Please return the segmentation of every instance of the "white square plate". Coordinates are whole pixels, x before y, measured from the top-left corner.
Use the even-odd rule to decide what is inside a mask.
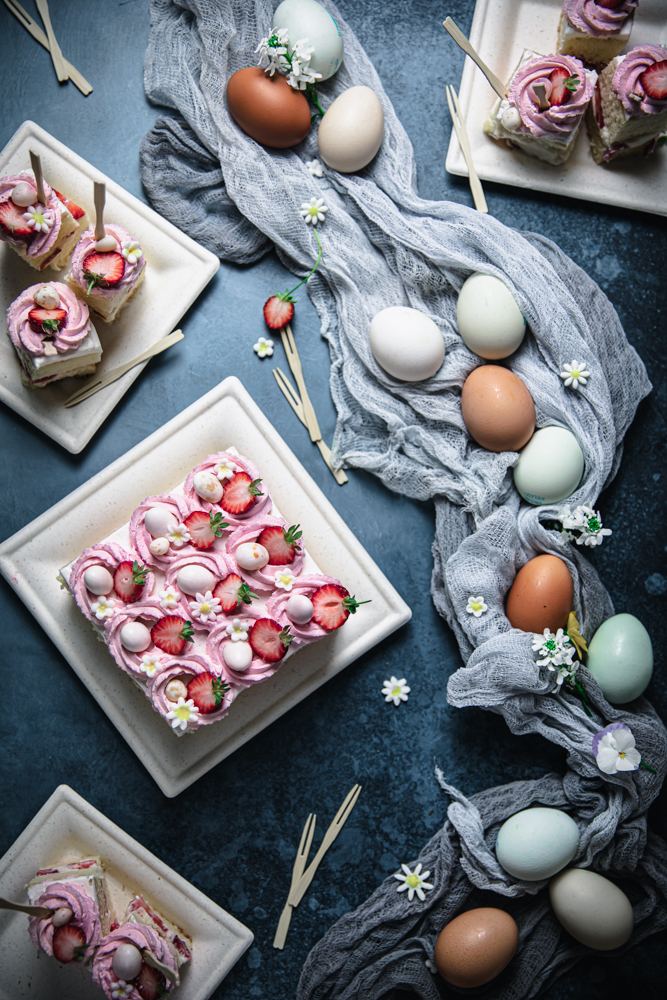
[[[45,181],[88,210],[90,223],[94,224],[93,181],[106,183],[105,220],[119,223],[140,241],[147,261],[146,276],[134,299],[125,307],[116,323],[108,324],[91,314],[104,351],[97,373],[102,374],[134,358],[171,332],[220,267],[217,258],[30,120],[24,122],[0,154],[0,177],[30,169],[29,149],[40,154]],[[25,387],[20,382],[20,363],[15,350],[5,333],[0,336],[0,399],[72,453],[79,454],[146,365],[138,365],[122,377],[81,404],[65,410],[62,404],[85,380],[70,378],[38,390]],[[18,257],[8,244],[0,241],[0,315],[4,318],[8,306],[25,288],[42,280],[62,280],[68,269],[36,271]]]
[[[0,861],[0,896],[15,902],[27,902],[25,886],[40,868],[97,854],[102,858],[112,903],[117,900],[116,911],[120,916],[135,892],[143,894],[149,903],[192,938],[193,960],[183,969],[177,994],[178,1000],[206,1000],[253,942],[252,932],[157,858],[66,785],[60,785]],[[0,1000],[99,1000],[101,994],[86,967],[63,966],[35,950],[28,933],[28,917],[22,913],[2,910],[0,914],[0,953],[2,957],[2,976],[0,982]]]
[[[663,145],[651,157],[634,156],[606,166],[598,166],[592,158],[584,122],[569,160],[561,166],[553,166],[507,147],[484,134],[482,127],[497,99],[495,92],[472,60],[466,57],[460,87],[459,97],[469,136],[474,165],[481,179],[664,215],[667,211],[667,146]],[[477,0],[470,35],[471,44],[501,80],[507,82],[525,47],[546,54],[555,53],[562,0]],[[663,0],[642,0],[636,12],[629,48],[644,43],[667,44],[667,3]],[[452,130],[445,168],[452,174],[467,176],[468,170],[454,130]],[[444,45],[452,46],[456,43],[445,33]]]
[[[230,377],[0,546],[0,570],[149,771],[166,796],[175,796],[207,771],[411,618],[410,610],[237,379]],[[146,496],[165,492],[182,480],[203,457],[231,445],[256,462],[277,506],[289,523],[301,523],[307,549],[324,573],[337,577],[360,600],[371,600],[334,633],[295,652],[271,678],[240,693],[225,720],[178,739],[144,695],[120,669],[68,593],[57,582],[59,571],[89,547],[126,522],[134,509]]]

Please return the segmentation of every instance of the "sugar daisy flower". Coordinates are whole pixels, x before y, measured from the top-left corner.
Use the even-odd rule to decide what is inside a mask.
[[[40,232],[47,233],[53,228],[54,222],[54,216],[52,212],[44,210],[41,205],[34,204],[25,210],[23,217],[27,223],[28,227],[36,233]]]
[[[134,991],[134,987],[133,983],[127,983],[124,979],[120,979],[115,983],[111,985],[111,994],[112,1000],[126,1000],[131,996]]]
[[[563,364],[563,371],[560,372],[561,379],[563,379],[565,387],[570,387],[576,390],[579,385],[585,386],[590,375],[584,362],[579,363],[573,358],[572,364]]]
[[[322,163],[316,158],[312,160],[306,161],[306,166],[313,177],[320,178],[324,176]]]
[[[403,884],[397,887],[398,892],[408,891],[408,900],[410,903],[416,894],[420,901],[425,901],[425,894],[424,890],[429,891],[435,887],[425,880],[430,876],[430,870],[422,871],[422,864],[418,863],[413,871],[405,864],[401,865],[402,873],[395,873],[393,877]]]
[[[217,621],[217,615],[221,613],[220,603],[220,598],[214,598],[210,590],[203,594],[197,592],[195,596],[195,600],[188,603],[193,617],[203,623]]]
[[[306,223],[314,226],[325,221],[325,213],[329,210],[324,204],[324,198],[316,199],[314,196],[309,203],[302,203],[300,211],[302,216]]]
[[[173,586],[169,586],[163,591],[159,592],[160,602],[160,606],[166,610],[173,610],[177,608],[181,595]]]
[[[285,567],[275,571],[274,578],[275,586],[277,589],[281,589],[287,592],[291,592],[295,580],[295,576],[289,568]]]
[[[224,459],[214,467],[213,472],[221,482],[231,479],[236,472],[240,470],[240,466],[238,466],[232,461],[228,459]]]
[[[247,641],[248,639],[248,633],[251,623],[250,621],[243,621],[236,617],[226,628],[226,632],[230,637],[232,642]]]
[[[184,524],[177,524],[171,527],[170,527],[165,536],[170,543],[172,545],[176,548],[180,548],[192,539],[188,530]]]
[[[95,615],[98,620],[103,620],[112,617],[115,612],[115,608],[116,602],[112,599],[102,596],[98,600],[91,605],[91,610]]]
[[[484,600],[483,596],[469,596],[466,608],[467,612],[477,618],[479,618],[482,614],[488,610],[488,608]]]
[[[147,678],[152,679],[160,668],[162,664],[162,658],[155,652],[150,652],[143,655],[139,667],[142,672],[146,674]]]
[[[134,264],[143,256],[143,252],[138,242],[134,240],[123,241],[121,251],[122,255],[129,264]]]
[[[406,683],[406,678],[398,679],[393,676],[389,680],[385,680],[381,692],[387,703],[392,702],[396,707],[402,702],[406,702],[411,689]]]
[[[197,721],[198,717],[198,709],[196,708],[192,699],[187,700],[180,696],[176,707],[166,715],[167,720],[171,722],[171,727],[174,729],[180,728],[183,732],[187,727],[189,721]]]

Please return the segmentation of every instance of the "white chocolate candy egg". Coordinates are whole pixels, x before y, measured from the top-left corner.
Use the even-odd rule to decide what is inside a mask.
[[[363,85],[347,88],[330,106],[322,119],[318,133],[318,147],[321,158],[329,167],[342,173],[352,173],[366,167],[376,155],[382,143],[384,132],[384,114],[378,95],[370,88]]]
[[[35,304],[46,309],[56,309],[60,308],[60,299],[56,289],[48,285],[44,285],[37,290],[33,297]]]
[[[253,656],[253,652],[249,642],[228,642],[223,647],[223,658],[226,664],[232,669],[241,672],[247,670],[251,663]]]
[[[620,888],[608,879],[592,871],[574,868],[563,871],[550,882],[549,893],[551,904],[556,917],[569,934],[587,947],[602,951],[618,948],[625,944],[630,937],[634,927],[634,916],[632,906],[628,898]]]
[[[36,203],[37,199],[37,191],[32,185],[26,182],[21,182],[13,188],[10,198],[17,207],[29,207]]]
[[[166,555],[170,548],[170,542],[164,537],[157,537],[152,540],[149,546],[149,549],[152,554],[156,556],[162,556]]]
[[[167,699],[171,702],[177,703],[180,697],[181,698],[187,699],[187,688],[183,681],[177,679],[170,680],[165,688],[165,694]]]
[[[277,8],[272,19],[272,25],[277,28],[287,29],[290,49],[294,48],[296,42],[302,39],[307,39],[307,45],[313,48],[308,69],[321,74],[322,80],[326,80],[337,71],[343,61],[343,40],[339,27],[331,14],[315,0],[284,0]]]
[[[403,381],[414,382],[429,378],[436,374],[442,364],[445,354],[444,340],[441,332],[433,321],[418,310],[402,306],[393,306],[380,311],[372,320],[369,333],[371,350],[378,364],[392,376]]]
[[[113,235],[108,234],[96,242],[95,247],[96,250],[102,252],[109,252],[116,251],[118,246],[117,241]]]
[[[55,928],[63,926],[70,922],[73,916],[73,911],[68,907],[60,907],[53,912],[52,919],[52,923]]]
[[[194,564],[188,566],[184,566],[177,574],[177,585],[179,590],[187,595],[194,596],[199,592],[203,594],[214,589],[216,582],[216,577],[204,567]]]
[[[467,347],[480,357],[491,360],[506,358],[518,349],[523,340],[526,328],[525,320],[506,284],[495,276],[474,273],[464,283],[459,294],[457,305],[457,321],[459,332]]]
[[[134,979],[139,973],[141,969],[143,961],[140,950],[132,944],[127,943],[119,945],[114,954],[112,965],[113,971],[115,976],[126,981]]]
[[[522,121],[521,116],[517,108],[513,106],[505,108],[500,117],[501,123],[506,130],[510,131],[516,131],[521,125]]]
[[[139,622],[130,622],[123,626],[120,632],[120,637],[122,645],[131,652],[141,652],[145,650],[150,646],[152,641],[150,632],[148,628]]]
[[[569,497],[579,485],[584,469],[584,454],[576,438],[570,430],[557,426],[549,426],[536,431],[520,453],[519,460],[513,471],[515,485],[522,497],[530,503],[536,505],[559,503]]]
[[[195,491],[201,499],[211,503],[217,503],[222,498],[223,492],[223,487],[217,477],[210,472],[204,471],[200,471],[193,477],[193,484]]]
[[[314,611],[313,605],[311,601],[307,596],[300,594],[293,594],[287,601],[285,610],[288,617],[294,624],[303,625],[308,623],[312,619]]]
[[[113,588],[113,578],[110,572],[104,567],[100,565],[89,566],[84,573],[83,578],[86,588],[93,594],[97,596],[105,596],[110,593]]]
[[[153,538],[165,536],[168,531],[178,523],[176,516],[170,511],[164,507],[155,507],[148,510],[144,518],[144,524],[146,529]]]
[[[235,553],[235,557],[238,564],[241,568],[249,571],[264,568],[269,562],[269,553],[265,547],[255,542],[247,542],[238,546]]]

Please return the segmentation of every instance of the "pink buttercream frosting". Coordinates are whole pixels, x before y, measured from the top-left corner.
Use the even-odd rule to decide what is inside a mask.
[[[157,652],[163,659],[166,655],[156,648],[152,641],[145,651],[133,652],[125,648],[121,641],[121,631],[125,625],[137,621],[151,630],[155,623],[170,613],[164,610],[156,600],[127,605],[115,613],[111,618],[105,619],[105,640],[115,660],[124,671],[135,677],[146,678],[146,673],[141,667],[142,657],[148,653]]]
[[[216,623],[210,621],[203,623],[193,616],[190,603],[196,600],[195,595],[189,595],[182,592],[177,581],[178,573],[187,566],[199,566],[209,571],[215,578],[215,582],[211,588],[212,591],[217,584],[231,573],[236,571],[236,563],[227,555],[214,549],[199,551],[191,548],[168,564],[165,574],[165,587],[172,586],[180,595],[178,609],[169,613],[178,614],[190,621],[195,629],[209,631]],[[224,617],[224,613],[220,611],[220,616]]]
[[[79,886],[66,882],[60,882],[49,885],[33,905],[44,906],[54,911],[62,907],[68,907],[73,913],[72,919],[69,923],[79,928],[85,936],[86,948],[80,961],[87,961],[93,954],[101,939],[101,930],[99,910],[95,902],[87,892]],[[29,933],[34,945],[49,956],[53,956],[52,942],[55,929],[50,918],[31,917],[29,923]]]
[[[87,569],[95,565],[100,565],[107,569],[112,576],[120,563],[126,561],[132,562],[136,561],[141,564],[141,560],[135,551],[129,552],[116,543],[100,543],[84,551],[73,565],[70,573],[69,586],[76,602],[83,614],[91,621],[97,621],[95,614],[90,609],[91,604],[99,601],[99,596],[91,594],[87,589],[84,580],[84,575]],[[146,578],[146,582],[134,603],[127,605],[118,597],[113,589],[106,595],[117,602],[117,610],[135,605],[148,599],[152,591],[154,583],[154,575],[149,571]]]
[[[593,94],[594,84],[586,74],[583,64],[575,57],[559,55],[538,55],[519,66],[511,81],[508,96],[509,104],[517,107],[522,121],[522,130],[540,138],[566,141],[580,122]],[[569,76],[579,76],[579,82],[576,89],[563,104],[539,112],[539,103],[534,91],[535,84],[544,84],[547,98],[552,87],[550,75],[559,66],[567,70]]]
[[[303,575],[295,581],[290,592],[276,591],[266,604],[266,615],[274,619],[283,627],[289,627],[294,637],[294,644],[307,643],[331,634],[331,630],[324,628],[313,619],[308,623],[299,625],[293,622],[287,614],[286,607],[291,596],[298,594],[311,598],[315,591],[329,583],[340,587],[340,581],[325,575]]]
[[[216,466],[225,461],[232,463],[237,467],[237,471],[246,472],[252,480],[261,479],[258,468],[246,457],[235,455],[226,451],[222,451],[208,456],[203,462],[196,466],[187,478],[184,485],[184,494],[202,509],[207,510],[221,511],[224,520],[233,526],[242,524],[262,511],[267,512],[271,510],[272,502],[268,490],[263,482],[259,485],[263,495],[257,497],[252,507],[246,513],[235,515],[225,511],[221,503],[213,504],[202,499],[196,492],[193,485],[194,476],[201,471],[213,472]],[[229,480],[224,478],[219,481],[224,488]]]
[[[165,667],[147,684],[147,693],[155,710],[165,718],[176,705],[166,697],[166,688],[170,681],[176,679],[182,680],[186,686],[196,676],[202,673],[212,673],[216,676],[221,676],[221,671],[207,658],[200,654],[194,653],[186,655],[185,651],[181,656],[165,658]],[[194,719],[188,720],[188,729],[197,730],[200,726],[210,724],[220,720],[226,716],[234,697],[234,689],[230,688],[224,695],[223,700],[216,711],[205,714],[200,714]]]
[[[148,950],[163,964],[177,972],[176,959],[167,942],[153,929],[142,924],[129,922],[109,933],[102,941],[93,960],[92,967],[93,982],[102,989],[106,997],[110,1000],[119,978],[113,973],[113,960],[116,949],[123,944],[132,944],[141,951]],[[142,1000],[141,995],[135,987],[129,995],[128,1000]],[[171,992],[173,985],[167,980],[164,985],[167,992]]]
[[[88,307],[65,285],[59,282],[44,282],[30,286],[25,290],[12,302],[7,311],[7,327],[10,338],[15,347],[34,356],[44,355],[44,337],[53,338],[54,347],[59,354],[78,347],[90,331],[91,327]],[[32,309],[40,307],[34,300],[35,293],[45,286],[53,288],[59,296],[61,308],[68,310],[64,326],[54,333],[36,332],[30,324],[29,314]]]
[[[638,0],[622,0],[616,8],[606,8],[601,6],[594,0],[564,0],[563,12],[571,25],[580,32],[595,37],[607,37],[620,31],[625,25],[626,20],[636,9]]]
[[[612,82],[613,91],[622,103],[625,110],[631,116],[660,113],[667,111],[667,99],[657,99],[649,97],[646,93],[640,79],[645,70],[656,63],[667,60],[667,47],[648,44],[634,47],[618,63]],[[636,95],[635,100],[631,95]]]
[[[295,577],[299,574],[303,565],[303,538],[300,538],[295,548],[295,557],[292,563],[281,566],[269,564],[261,569],[250,571],[243,569],[236,564],[236,572],[240,575],[250,584],[251,590],[255,589],[266,592],[271,592],[276,588],[275,579],[276,572],[282,569],[290,569]],[[249,542],[255,542],[262,531],[267,527],[278,527],[286,529],[290,527],[284,519],[268,515],[261,515],[253,518],[237,528],[230,536],[227,541],[227,553],[235,559],[235,553],[240,545]]]
[[[95,250],[96,240],[93,227],[89,227],[82,235],[72,254],[71,279],[87,291],[90,282],[84,277],[85,261],[86,257]],[[120,282],[108,289],[95,285],[90,293],[106,299],[110,299],[135,285],[145,267],[145,259],[143,255],[132,264],[124,259],[124,272]],[[135,240],[122,226],[112,223],[105,223],[105,232],[115,237],[119,245],[116,252],[121,253],[123,242]]]
[[[46,253],[56,244],[61,227],[63,206],[53,190],[47,183],[43,181],[44,193],[46,197],[46,205],[41,207],[52,213],[54,221],[52,227],[47,233],[41,232],[29,236],[13,238],[0,226],[0,237],[2,241],[25,246],[27,256],[33,258],[38,257]],[[14,187],[21,182],[26,182],[35,187],[35,179],[33,174],[27,172],[17,175],[13,175],[0,178],[0,204],[9,201]],[[35,204],[39,204],[35,199]],[[27,208],[22,209],[26,212]]]
[[[228,620],[215,627],[210,633],[206,649],[209,656],[218,667],[222,677],[231,684],[239,688],[246,688],[255,683],[265,680],[273,675],[284,661],[284,657],[275,662],[269,662],[254,654],[249,667],[244,671],[237,671],[228,666],[224,659],[223,652],[224,647],[232,642],[231,638],[227,632]],[[234,616],[241,621],[249,621],[252,629],[253,622],[270,617],[266,612],[258,611],[249,608]]]
[[[163,508],[174,516],[176,523],[180,524],[192,511],[202,509],[188,498],[177,494],[163,494],[148,497],[133,512],[130,522],[129,530],[132,543],[146,563],[160,568],[164,570],[169,563],[183,556],[185,552],[198,551],[190,543],[180,547],[172,545],[164,556],[157,556],[150,552],[150,545],[154,537],[149,533],[145,525],[145,518],[148,511],[157,508]]]

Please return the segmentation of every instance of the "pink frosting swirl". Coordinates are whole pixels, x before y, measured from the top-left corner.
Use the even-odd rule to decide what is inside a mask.
[[[146,692],[154,708],[164,719],[175,706],[166,696],[166,688],[170,681],[178,679],[187,685],[196,676],[203,673],[210,673],[217,677],[222,676],[219,667],[202,654],[192,653],[190,654],[167,658],[163,669],[148,682]],[[225,694],[219,708],[214,712],[198,715],[196,719],[188,721],[188,728],[193,730],[220,720],[227,715],[235,694],[234,688],[230,688]]]
[[[575,57],[558,55],[543,56],[539,55],[527,61],[520,66],[511,81],[508,97],[509,103],[517,107],[522,121],[522,130],[540,138],[567,140],[580,121],[593,95],[594,84],[586,74],[583,64]],[[557,67],[565,68],[569,76],[579,76],[579,82],[576,89],[563,104],[552,106],[540,112],[534,89],[535,84],[544,84],[548,98],[552,86],[550,76]]]
[[[237,671],[228,666],[224,659],[223,652],[225,646],[231,643],[231,638],[226,631],[229,620],[217,626],[210,632],[206,648],[208,655],[215,664],[224,679],[238,688],[247,688],[253,684],[267,679],[273,675],[284,661],[284,656],[281,660],[274,662],[269,662],[254,654],[249,667],[244,671]],[[263,611],[256,611],[249,608],[234,616],[241,621],[251,621],[251,627],[255,621],[268,618],[268,614]]]
[[[223,519],[233,526],[240,525],[264,510],[270,510],[272,505],[270,494],[262,482],[261,488],[264,495],[256,497],[256,501],[248,511],[242,514],[236,515],[224,511],[220,504],[213,504],[201,499],[194,489],[193,482],[195,474],[201,471],[213,472],[214,468],[224,460],[234,464],[238,471],[246,472],[253,480],[260,478],[259,470],[253,462],[243,456],[237,455],[224,451],[207,456],[204,461],[194,468],[185,481],[184,488],[184,494],[202,509],[207,510],[222,511]],[[223,488],[229,480],[222,478],[221,483]]]
[[[43,181],[44,192],[46,197],[45,211],[52,212],[54,219],[54,224],[47,233],[39,232],[30,236],[13,238],[0,226],[0,240],[25,246],[28,257],[34,258],[43,255],[55,245],[61,227],[63,206],[53,190],[47,183]],[[17,175],[13,175],[0,178],[0,204],[10,200],[13,188],[20,182],[26,182],[35,187],[34,175],[28,172]]]
[[[11,304],[7,312],[7,325],[10,338],[16,348],[27,352],[34,356],[44,355],[44,338],[53,336],[53,343],[58,354],[77,348],[91,330],[88,307],[65,285],[59,282],[44,282],[31,286],[22,292]],[[31,310],[38,307],[34,300],[35,293],[45,286],[53,288],[60,297],[60,307],[68,310],[64,326],[53,334],[35,331],[30,325],[29,314]]]
[[[611,8],[602,7],[594,0],[564,0],[563,12],[571,25],[580,32],[595,37],[607,37],[620,31],[624,26],[627,19],[635,10],[638,0],[620,0],[618,6]]]
[[[667,110],[667,99],[657,99],[649,97],[646,93],[640,79],[645,70],[656,63],[667,60],[667,47],[647,44],[635,47],[621,59],[614,74],[612,85],[614,92],[622,103],[625,110],[629,115],[634,116],[659,113]],[[633,93],[638,99],[632,99]]]
[[[125,561],[142,563],[137,553],[127,551],[115,543],[100,543],[83,551],[81,556],[74,562],[70,574],[69,587],[80,610],[90,621],[97,621],[95,614],[91,612],[90,605],[99,599],[97,595],[91,595],[85,586],[84,575],[87,569],[96,565],[104,566],[113,576],[119,564]],[[152,591],[154,583],[154,574],[149,571],[146,578],[146,582],[136,600],[143,602],[148,599]],[[112,589],[107,596],[127,607]]]
[[[183,555],[184,551],[190,551],[193,547],[189,545],[178,548],[172,545],[164,556],[157,556],[150,552],[150,547],[153,537],[145,527],[145,518],[148,511],[157,508],[164,508],[175,517],[178,524],[194,509],[200,509],[184,496],[176,494],[163,494],[148,497],[134,511],[131,518],[129,528],[131,542],[137,550],[143,560],[149,565],[164,569],[169,563]]]
[[[146,680],[146,671],[141,669],[142,657],[148,653],[156,652],[156,648],[152,641],[147,649],[138,653],[130,651],[123,646],[120,633],[125,625],[137,621],[146,626],[150,631],[156,622],[160,620],[168,614],[159,604],[157,600],[127,605],[124,610],[118,611],[110,618],[105,620],[105,640],[111,653],[119,666],[127,673],[136,678]],[[165,659],[165,654],[158,650],[161,659]]]
[[[303,565],[303,537],[297,544],[293,563],[280,566],[269,564],[262,569],[250,571],[239,568],[235,561],[235,552],[241,544],[256,541],[261,532],[267,527],[289,528],[289,524],[282,518],[266,515],[261,515],[253,518],[237,528],[230,536],[227,541],[227,553],[234,559],[235,571],[249,583],[251,588],[266,592],[272,592],[275,588],[275,573],[280,570],[288,568],[296,577],[300,572]]]
[[[287,615],[286,606],[291,596],[298,594],[311,598],[315,591],[328,584],[342,586],[339,580],[325,575],[305,575],[298,578],[293,585],[290,592],[276,591],[266,604],[266,616],[274,619],[283,627],[289,627],[294,637],[294,644],[307,643],[331,634],[331,630],[324,628],[312,619],[308,623],[300,625],[293,622]]]
[[[178,609],[169,613],[178,614],[190,621],[195,629],[208,631],[217,623],[209,621],[204,623],[193,616],[190,602],[195,601],[195,596],[183,593],[178,585],[177,578],[179,571],[188,566],[199,566],[209,571],[216,579],[211,590],[231,573],[236,571],[236,563],[224,553],[214,549],[200,551],[191,548],[168,565],[165,575],[165,587],[172,586],[180,595]]]
[[[84,276],[85,258],[94,251],[96,241],[94,233],[94,227],[89,227],[82,235],[74,250],[72,257],[71,277],[79,286],[87,291],[89,282]],[[143,255],[132,264],[124,259],[124,273],[119,283],[109,288],[94,286],[91,293],[106,299],[110,299],[122,292],[134,286],[146,266]],[[134,239],[127,231],[119,225],[106,222],[104,227],[107,234],[115,237],[118,243],[117,253],[121,253],[122,243]]]
[[[141,951],[147,949],[162,963],[177,972],[176,959],[167,942],[152,928],[139,923],[127,923],[108,934],[102,941],[92,962],[92,974],[93,982],[102,989],[107,998],[111,1000],[112,992],[116,987],[119,978],[113,973],[113,960],[116,949],[123,944],[132,944]],[[127,1000],[141,1000],[141,995],[134,987]],[[167,992],[171,992],[174,985],[167,980],[164,985]]]
[[[33,905],[44,906],[54,911],[62,907],[68,907],[73,913],[72,919],[69,923],[80,929],[85,936],[86,948],[80,961],[85,962],[92,956],[101,939],[101,930],[99,910],[93,899],[80,887],[67,882],[50,884]],[[29,923],[29,934],[35,946],[43,951],[49,956],[53,956],[52,940],[55,930],[50,917],[45,918],[31,917]]]

